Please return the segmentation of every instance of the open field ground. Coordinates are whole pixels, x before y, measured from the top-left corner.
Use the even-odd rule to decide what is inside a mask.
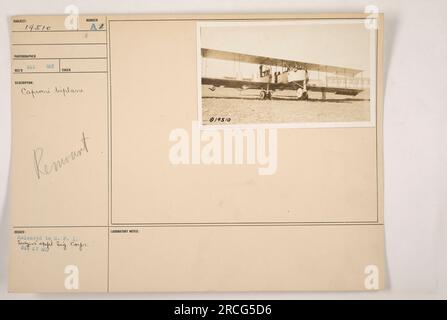
[[[203,86],[202,89],[202,116],[204,125],[223,124],[218,122],[211,123],[209,119],[222,117],[231,119],[227,124],[284,123],[340,122],[357,122],[370,120],[370,102],[366,94],[355,96],[357,97],[328,94],[325,101],[321,101],[321,94],[316,92],[311,92],[307,101],[298,101],[294,96],[294,91],[282,91],[274,92],[272,100],[261,100],[258,98],[259,94],[259,90],[241,90],[222,88],[217,88],[214,92]]]

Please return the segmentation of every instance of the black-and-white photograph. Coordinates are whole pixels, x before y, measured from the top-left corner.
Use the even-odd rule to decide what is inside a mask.
[[[199,39],[199,82],[199,114],[202,126],[261,125],[276,125],[280,127],[367,127],[375,126],[375,80],[376,58],[376,31],[371,23],[363,19],[342,20],[338,19],[316,19],[314,20],[238,22],[210,22],[200,23],[198,27]]]

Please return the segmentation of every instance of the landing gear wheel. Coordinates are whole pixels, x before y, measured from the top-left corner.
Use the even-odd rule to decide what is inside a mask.
[[[264,100],[266,99],[267,93],[265,90],[261,90],[260,93],[260,97],[263,101]]]
[[[308,100],[308,92],[307,91],[303,93],[302,100]]]
[[[267,91],[266,98],[267,99],[271,100],[272,98],[272,93],[270,90],[268,93]]]
[[[298,88],[296,91],[296,93],[298,100],[306,100],[308,99],[308,95],[307,91],[304,91],[303,88]]]

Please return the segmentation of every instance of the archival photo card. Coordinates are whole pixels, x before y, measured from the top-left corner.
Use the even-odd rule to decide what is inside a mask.
[[[13,16],[10,20],[12,143],[9,201],[10,207],[8,291],[13,292],[66,293],[119,292],[199,292],[372,291],[386,288],[386,267],[384,239],[383,135],[383,55],[384,15],[377,15],[377,25],[364,13],[288,13],[284,14],[80,15],[77,28],[68,28],[66,15]]]
[[[368,18],[363,19],[311,19],[276,21],[198,22],[198,73],[199,89],[198,116],[203,128],[229,127],[233,126],[302,127],[375,127],[377,30],[375,22]]]

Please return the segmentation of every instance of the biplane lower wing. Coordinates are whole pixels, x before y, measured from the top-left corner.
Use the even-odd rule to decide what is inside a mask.
[[[214,87],[219,87],[232,88],[244,90],[249,89],[254,89],[265,90],[268,86],[268,90],[296,90],[303,87],[303,81],[283,83],[274,83],[260,82],[249,80],[214,78],[202,77],[202,85],[210,85]],[[310,84],[307,84],[307,91],[311,91],[325,93],[332,93],[342,95],[357,96],[363,89],[336,87],[319,86]]]
[[[304,69],[316,71],[322,71],[332,73],[338,73],[353,76],[363,71],[358,69],[313,63],[284,59],[254,55],[242,53],[225,51],[207,48],[201,48],[201,55],[205,58],[209,58],[221,60],[234,61],[260,65],[283,66],[287,66],[291,68],[298,65]]]
[[[364,91],[363,89],[349,88],[337,87],[333,87],[319,86],[308,84],[307,86],[307,90],[310,91],[318,92],[333,93],[338,95],[342,95],[355,96]]]

